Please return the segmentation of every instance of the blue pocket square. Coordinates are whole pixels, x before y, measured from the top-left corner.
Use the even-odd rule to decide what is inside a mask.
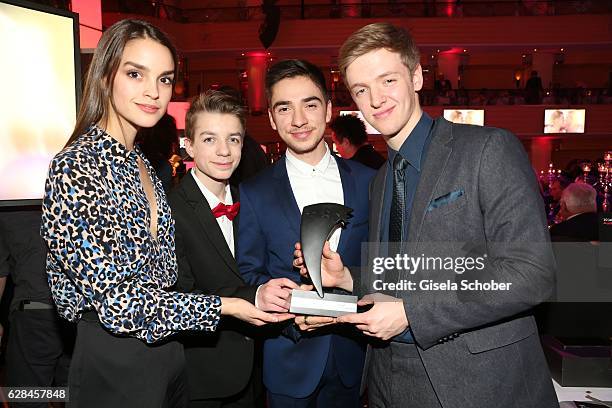
[[[444,195],[432,200],[427,209],[427,213],[437,208],[441,207],[450,203],[456,200],[464,194],[464,190],[455,190],[457,191],[450,192]]]

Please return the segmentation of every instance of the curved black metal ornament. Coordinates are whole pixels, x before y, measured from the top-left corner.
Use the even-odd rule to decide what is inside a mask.
[[[324,297],[321,274],[321,261],[324,242],[329,239],[335,230],[346,226],[353,210],[343,205],[334,203],[320,203],[304,207],[301,219],[301,243],[304,262],[314,286],[320,298]]]

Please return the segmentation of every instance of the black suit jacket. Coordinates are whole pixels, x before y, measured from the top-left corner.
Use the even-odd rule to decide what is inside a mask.
[[[558,224],[554,225],[550,228],[551,240],[554,241],[576,242],[597,241],[599,240],[598,221],[598,214],[594,212],[589,213],[583,213],[569,219]]]
[[[238,270],[236,262],[212,213],[209,205],[192,176],[189,172],[168,196],[176,226],[176,249],[179,271],[177,290],[184,292],[193,292],[231,297],[240,297],[254,304],[256,290],[256,286],[246,286]],[[252,328],[244,323],[230,317],[223,317],[217,331],[213,333],[189,333],[181,336],[181,341],[184,345],[190,395],[190,399],[221,398],[238,393],[247,385],[252,373],[254,346]],[[234,240],[237,241],[237,231],[238,221],[236,217],[233,222],[234,228]],[[238,190],[232,189],[233,202],[238,201]]]

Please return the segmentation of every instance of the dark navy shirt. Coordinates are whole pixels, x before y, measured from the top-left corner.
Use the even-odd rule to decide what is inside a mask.
[[[405,210],[403,220],[403,236],[407,237],[410,219],[414,198],[420,178],[422,166],[425,160],[430,141],[430,135],[433,124],[433,120],[427,113],[423,112],[422,116],[415,127],[400,148],[399,152],[403,158],[407,160],[409,164],[404,170],[405,196]],[[382,241],[388,241],[391,203],[393,191],[393,161],[398,152],[388,147],[387,173],[383,203]]]
[[[414,198],[420,178],[423,163],[424,164],[431,138],[431,130],[433,126],[433,120],[427,113],[423,112],[417,124],[400,148],[399,153],[409,162],[404,171],[405,210],[403,216],[403,237],[407,237]],[[384,193],[383,204],[382,232],[381,239],[384,242],[388,241],[390,214],[393,190],[393,161],[398,152],[388,146],[387,174]],[[414,339],[409,328],[406,331],[393,338],[394,341],[409,343],[414,343]]]

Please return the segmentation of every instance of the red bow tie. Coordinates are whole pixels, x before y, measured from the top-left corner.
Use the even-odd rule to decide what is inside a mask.
[[[220,202],[212,211],[213,215],[217,218],[225,215],[231,222],[235,218],[239,211],[240,205],[241,203],[237,202],[231,205],[227,205]]]

